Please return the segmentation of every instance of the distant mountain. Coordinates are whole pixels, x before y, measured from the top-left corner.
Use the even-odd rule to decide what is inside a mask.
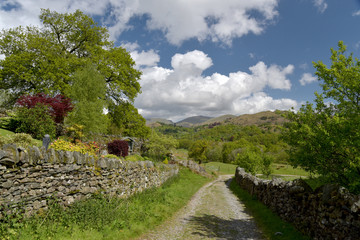
[[[212,119],[212,117],[202,116],[194,116],[182,120],[176,123],[177,126],[189,127],[193,127],[194,125],[198,125],[204,122],[210,120],[208,119]]]
[[[158,125],[162,124],[173,125],[174,123],[170,120],[165,119],[161,118],[149,118],[151,119],[146,119],[146,125],[148,126],[152,126],[158,124]]]

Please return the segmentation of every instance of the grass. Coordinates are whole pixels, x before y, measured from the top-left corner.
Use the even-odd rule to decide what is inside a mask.
[[[235,180],[233,180],[230,185],[230,188],[233,192],[241,201],[245,205],[246,209],[254,218],[254,219],[266,238],[270,240],[289,240],[287,239],[296,240],[304,240],[311,239],[298,232],[291,224],[284,221],[263,204],[254,197],[244,190],[240,188],[237,184]]]
[[[289,175],[306,176],[306,177],[310,176],[309,172],[307,172],[304,170],[300,168],[294,168],[290,165],[286,164],[278,164],[274,163],[272,166],[273,170],[273,175]]]
[[[207,178],[197,175],[186,169],[181,169],[179,175],[174,177],[158,188],[150,189],[126,199],[112,198],[110,199],[101,195],[95,195],[90,199],[76,203],[65,211],[55,203],[50,208],[47,212],[41,213],[22,222],[14,224],[14,220],[0,223],[0,239],[109,239],[129,239],[140,235],[160,224],[170,217],[177,211],[186,204],[199,188],[209,181]]]
[[[5,136],[15,134],[12,132],[4,129],[0,129],[0,136]]]
[[[237,165],[224,163],[218,162],[210,162],[204,164],[205,169],[209,172],[215,172],[221,175],[227,175],[231,174],[235,175],[235,172]]]

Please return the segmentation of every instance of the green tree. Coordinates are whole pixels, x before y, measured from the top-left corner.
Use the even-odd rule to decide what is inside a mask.
[[[291,112],[287,113],[287,118],[290,120],[283,132],[283,138],[290,146],[289,154],[291,163],[295,166],[300,166],[311,172],[316,173],[329,177],[331,181],[335,181],[356,191],[360,190],[360,106],[360,63],[358,59],[353,57],[353,54],[345,55],[346,47],[341,40],[338,45],[338,50],[331,49],[331,66],[328,67],[320,61],[314,64],[318,78],[324,82],[321,85],[323,90],[322,94],[315,93],[316,96],[315,105],[308,103],[301,108],[297,113]],[[329,100],[326,104],[325,99]]]
[[[146,138],[150,133],[150,128],[146,126],[146,120],[139,114],[137,109],[129,102],[124,102],[118,105],[113,103],[109,104],[108,113],[112,123],[110,130],[112,133],[116,133],[120,134],[124,136],[129,136],[142,138]]]
[[[88,132],[99,133],[104,133],[107,131],[108,123],[108,118],[103,112],[106,105],[105,97],[106,91],[105,79],[103,77],[91,64],[84,66],[86,67],[75,72],[73,79],[73,83],[70,95],[75,105],[75,107],[68,117],[67,122],[72,125],[77,124],[84,126],[83,133],[90,133]]]
[[[144,145],[144,155],[146,155],[156,160],[161,161],[165,159],[166,155],[170,153],[174,149],[178,146],[178,141],[174,138],[172,136],[168,136],[158,133],[155,132],[157,131],[152,131],[150,135],[146,141]]]
[[[207,160],[206,153],[208,146],[208,142],[205,140],[198,140],[196,141],[195,141],[190,149],[188,154],[190,158],[192,158],[196,160],[201,164],[201,163],[206,161]]]
[[[239,153],[237,155],[236,159],[234,163],[238,165],[239,167],[244,168],[245,171],[250,173],[254,175],[261,169],[262,165],[262,159],[261,154],[259,149],[255,147],[248,147],[250,148],[245,148]]]
[[[107,29],[99,26],[89,17],[78,10],[73,13],[59,13],[42,8],[40,16],[43,27],[18,27],[7,30],[3,30],[0,34],[0,54],[5,55],[5,59],[0,60],[0,88],[12,92],[9,102],[14,103],[18,97],[26,93],[37,93],[42,92],[50,94],[60,93],[66,96],[70,95],[72,86],[74,82],[73,77],[77,70],[84,67],[89,62],[94,64],[106,83],[106,97],[119,104],[125,101],[133,102],[140,90],[139,80],[141,72],[134,68],[134,62],[128,52],[120,47],[114,47],[113,42],[108,41],[109,35]]]

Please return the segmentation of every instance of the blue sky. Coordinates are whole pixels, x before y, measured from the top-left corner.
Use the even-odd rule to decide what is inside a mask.
[[[194,115],[218,116],[225,114],[238,115],[268,110],[298,108],[305,102],[314,100],[314,91],[321,91],[311,62],[320,60],[329,65],[330,48],[337,48],[337,41],[342,40],[348,47],[348,51],[359,57],[360,53],[360,1],[356,0],[219,0],[86,0],[0,0],[0,29],[23,25],[39,25],[40,8],[47,8],[60,12],[72,12],[78,9],[91,16],[101,25],[108,27],[112,39],[116,45],[125,47],[131,54],[143,74],[141,80],[142,92],[135,101],[135,105],[144,117],[161,117],[175,121]]]

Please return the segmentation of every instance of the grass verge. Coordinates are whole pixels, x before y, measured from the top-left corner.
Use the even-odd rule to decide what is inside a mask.
[[[171,216],[188,202],[198,189],[210,180],[195,174],[186,169],[181,169],[179,175],[169,180],[159,188],[150,189],[126,199],[112,198],[108,198],[100,194],[96,195],[90,199],[78,202],[73,205],[65,211],[55,203],[50,208],[48,211],[28,219],[15,225],[11,220],[7,226],[1,223],[0,230],[7,231],[5,236],[4,232],[0,232],[0,239],[105,239],[129,239],[140,235],[160,224]]]
[[[261,230],[266,238],[270,240],[289,240],[287,239],[296,240],[306,240],[311,239],[304,236],[294,228],[291,224],[284,221],[263,204],[254,197],[244,190],[239,187],[235,180],[233,180],[230,185],[230,188],[235,195],[239,198],[246,208],[254,218],[258,226]]]

